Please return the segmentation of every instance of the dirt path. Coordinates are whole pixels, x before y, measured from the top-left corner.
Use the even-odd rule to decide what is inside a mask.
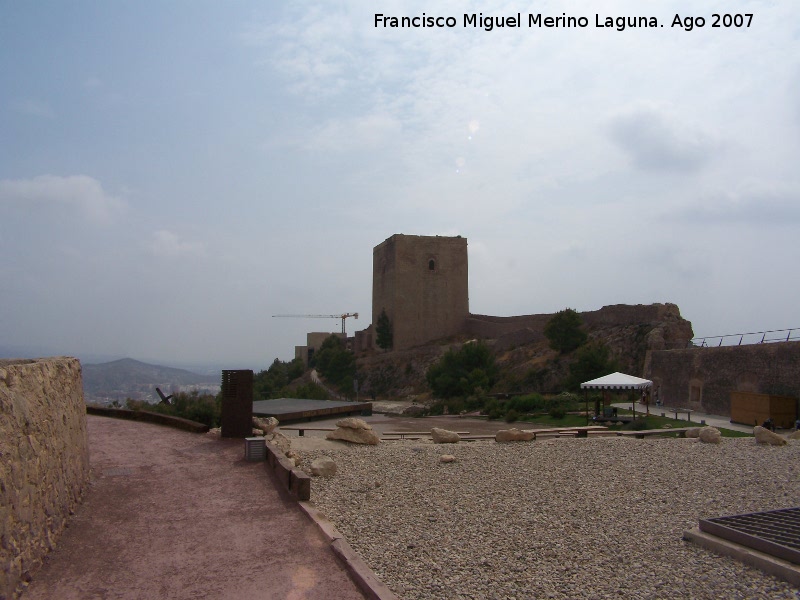
[[[245,463],[242,440],[222,441],[211,436],[186,433],[161,426],[90,416],[88,420],[93,475],[90,489],[57,546],[34,577],[22,600],[151,599],[207,599],[276,598],[286,599],[363,598],[317,530],[288,496],[278,491],[263,463]]]

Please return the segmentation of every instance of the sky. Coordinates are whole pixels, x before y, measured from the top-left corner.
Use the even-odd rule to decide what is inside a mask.
[[[19,2],[0,0],[0,352],[8,356],[68,354],[88,362],[125,357],[174,366],[202,365],[263,370],[276,358],[290,360],[308,331],[337,331],[339,320],[275,318],[271,315],[359,313],[359,320],[347,319],[348,334],[371,322],[372,248],[393,234],[458,235],[468,238],[470,311],[501,316],[597,309],[610,304],[676,303],[698,336],[798,327],[800,209],[800,4],[795,0],[674,0],[404,1],[271,2],[231,0]],[[457,26],[390,28],[376,25],[375,15],[452,17]],[[465,13],[521,18],[520,26],[491,29],[464,25]],[[587,27],[528,27],[528,15],[586,17]],[[658,28],[597,27],[608,17],[655,17]],[[749,27],[711,27],[722,6],[728,15],[748,15]],[[690,28],[684,17],[705,18],[705,26]]]

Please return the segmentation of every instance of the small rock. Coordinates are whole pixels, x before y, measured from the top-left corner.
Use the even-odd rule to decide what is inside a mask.
[[[455,462],[457,458],[453,455],[448,455],[450,454],[446,455],[442,455],[440,458],[440,462],[443,463],[448,463]]]
[[[686,430],[685,437],[688,438],[699,438],[700,436],[701,427],[693,427]]]
[[[331,457],[321,457],[316,459],[311,463],[310,470],[312,475],[326,477],[331,477],[337,473],[337,466]]]

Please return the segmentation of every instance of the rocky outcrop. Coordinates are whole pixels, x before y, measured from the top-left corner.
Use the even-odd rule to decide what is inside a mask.
[[[519,441],[532,441],[534,437],[534,432],[526,432],[512,427],[511,429],[498,431],[495,436],[495,441],[500,443]]]
[[[281,453],[285,455],[289,451],[291,447],[291,441],[283,434],[278,432],[274,432],[269,442],[271,445],[275,446],[279,449]]]
[[[755,426],[753,432],[755,437],[756,443],[780,446],[788,444],[786,438],[767,429],[760,426]]]
[[[327,434],[325,439],[334,440],[340,440],[358,444],[375,445],[379,444],[380,440],[373,430],[371,426],[361,419],[353,418],[347,418],[341,420],[336,423],[337,429]]]
[[[458,433],[451,431],[443,429],[437,428],[431,428],[431,435],[433,442],[437,444],[448,443],[460,443],[460,437]]]

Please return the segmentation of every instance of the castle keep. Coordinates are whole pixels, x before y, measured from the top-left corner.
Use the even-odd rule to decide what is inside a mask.
[[[462,333],[469,312],[467,240],[461,237],[423,236],[395,234],[374,248],[373,253],[372,327],[374,332],[380,313],[385,310],[393,329],[393,349],[400,350]]]

